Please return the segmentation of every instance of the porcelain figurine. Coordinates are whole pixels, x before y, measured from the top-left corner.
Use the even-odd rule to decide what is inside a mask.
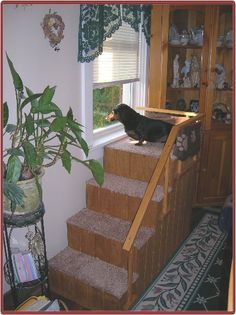
[[[226,78],[226,73],[224,68],[223,65],[220,64],[216,64],[215,68],[216,76],[216,83],[215,81],[216,88],[221,89],[223,89],[227,87]]]
[[[186,59],[185,64],[181,70],[181,74],[184,74],[183,79],[183,87],[187,88],[191,87],[191,83],[189,75],[190,75],[191,61],[187,60]]]
[[[172,45],[176,45],[180,44],[180,36],[175,25],[171,25],[169,29],[169,32],[168,37],[169,41]]]
[[[196,88],[200,87],[200,65],[197,56],[193,55],[192,57],[191,64],[190,77],[191,75],[191,86]]]
[[[171,86],[173,88],[178,88],[179,86],[179,81],[180,77],[179,70],[179,56],[180,55],[176,54],[173,64],[173,82]]]

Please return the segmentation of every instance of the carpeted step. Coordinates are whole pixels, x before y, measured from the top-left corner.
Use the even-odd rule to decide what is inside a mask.
[[[53,258],[49,260],[49,272],[50,288],[53,292],[77,303],[82,306],[93,309],[121,309],[126,300],[127,286],[127,271],[124,269],[110,264],[99,259],[80,252],[67,247]],[[135,272],[133,275],[133,283],[137,282],[138,276]]]
[[[127,252],[121,249],[128,233],[130,226],[130,222],[88,209],[83,209],[67,220],[68,242],[69,246],[74,249],[99,258],[120,267],[127,268]],[[136,271],[137,267],[141,260],[144,262],[144,255],[148,241],[155,233],[155,229],[149,228],[141,227],[134,242],[134,249],[137,260],[134,267]]]
[[[104,155],[104,168],[106,172],[125,177],[147,181],[149,180],[159,158],[163,148],[163,143],[146,143],[141,146],[136,146],[137,141],[131,139],[127,137],[104,147],[105,148]]]
[[[87,206],[89,209],[104,213],[129,221],[133,221],[135,215],[145,192],[148,183],[143,181],[131,179],[107,173],[104,174],[104,183],[101,188],[94,179],[90,179],[87,183],[86,190],[87,188]],[[164,195],[163,186],[158,185],[149,204],[148,209],[143,221],[143,226],[151,227],[155,227],[156,221],[162,217],[162,202]],[[172,191],[170,187],[168,191]]]
[[[141,155],[150,156],[157,158],[159,158],[164,146],[164,143],[158,142],[153,143],[149,142],[144,142],[142,146],[140,146],[134,145],[138,142],[135,140],[130,139],[132,138],[126,137],[122,139],[107,145],[106,144],[106,148],[111,149],[124,151]]]
[[[104,168],[106,172],[121,176],[145,181],[149,181],[150,178],[159,159],[164,146],[164,143],[159,142],[155,143],[151,143],[149,142],[145,143],[141,146],[136,146],[137,141],[131,139],[127,137],[106,146],[104,153]],[[174,166],[175,161],[171,159],[170,167]]]

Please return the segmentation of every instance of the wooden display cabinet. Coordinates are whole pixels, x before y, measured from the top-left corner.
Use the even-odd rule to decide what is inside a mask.
[[[197,194],[197,204],[212,205],[222,204],[227,196],[232,192],[232,142],[233,84],[233,45],[226,41],[226,35],[232,28],[232,6],[219,5],[221,6],[213,6],[212,15],[212,21],[211,38],[209,44],[209,68],[207,80],[208,86],[206,91],[205,122],[203,133],[203,138]],[[225,83],[224,87],[218,87],[217,82],[216,65],[222,65],[225,71]],[[217,117],[214,111],[217,108],[221,110]]]
[[[185,45],[181,44],[181,40],[179,44],[173,44],[169,37],[168,40],[168,52],[167,75],[167,81],[166,102],[168,102],[172,105],[172,109],[178,109],[178,100],[185,100],[185,109],[182,110],[190,111],[190,105],[191,101],[195,101],[199,102],[200,94],[200,72],[202,67],[203,59],[203,45],[199,44],[193,43],[188,39],[190,42]],[[181,8],[176,7],[170,7],[169,25],[175,26],[179,33],[184,30],[189,31],[194,28],[199,27],[204,24],[205,11],[201,9],[190,10]],[[197,86],[192,83],[190,77],[188,78],[190,86],[185,86],[184,79],[184,75],[182,72],[185,66],[185,62],[191,62],[194,57],[196,57],[199,68],[199,83]],[[180,78],[178,87],[173,87],[174,75],[174,60],[178,55]]]
[[[149,98],[148,107],[165,108],[168,101],[173,109],[177,109],[177,103],[178,99],[184,99],[186,105],[185,110],[191,110],[190,105],[191,100],[198,101],[198,112],[204,113],[205,117],[202,130],[202,144],[197,186],[195,200],[195,205],[215,205],[222,204],[227,196],[232,192],[232,124],[228,118],[227,122],[213,118],[213,111],[217,102],[229,112],[229,116],[232,111],[233,68],[232,57],[234,49],[224,41],[222,45],[219,45],[219,39],[226,35],[232,28],[232,5],[163,5],[153,5],[152,16],[149,87]],[[202,45],[191,42],[185,45],[170,41],[169,31],[173,24],[180,34],[182,30],[190,30],[197,27],[203,26],[204,38]],[[199,86],[184,87],[182,83],[181,71],[184,65],[185,60],[191,60],[194,55],[198,58],[200,69],[199,73],[200,79]],[[223,89],[216,88],[216,74],[215,70],[216,64],[223,65],[226,75],[226,83]],[[173,63],[177,53],[179,57],[180,87],[173,87],[174,72]]]

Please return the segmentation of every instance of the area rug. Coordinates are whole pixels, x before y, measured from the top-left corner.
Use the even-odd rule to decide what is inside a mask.
[[[201,284],[204,280],[215,259],[225,242],[227,235],[228,234],[221,231],[218,226],[218,215],[206,213],[202,219],[183,243],[181,247],[167,265],[161,272],[136,303],[131,310],[176,311],[185,310],[191,302]]]
[[[232,256],[232,252],[231,248],[226,240],[206,275],[200,285],[195,294],[190,300],[190,302],[184,310],[199,311],[227,311],[228,295],[228,286],[230,267],[231,260]]]

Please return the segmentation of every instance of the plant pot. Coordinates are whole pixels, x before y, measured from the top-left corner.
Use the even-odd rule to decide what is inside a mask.
[[[14,211],[14,215],[23,215],[28,214],[37,210],[41,204],[41,201],[38,188],[36,182],[36,178],[31,178],[33,179],[18,181],[17,184],[24,192],[25,196],[23,199],[24,203],[23,207],[18,205]],[[4,208],[4,212],[7,214],[12,214],[10,203],[10,202],[4,195],[4,203],[3,201]],[[44,171],[42,171],[39,176],[38,174],[38,180],[41,187],[42,179],[43,174],[44,176]]]

